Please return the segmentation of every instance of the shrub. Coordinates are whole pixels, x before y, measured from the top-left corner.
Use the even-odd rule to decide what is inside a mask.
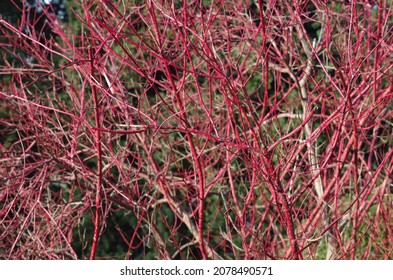
[[[391,194],[393,161],[392,136],[392,74],[391,2],[327,1],[131,1],[92,1],[74,3],[69,8],[69,24],[47,17],[54,36],[42,37],[39,31],[26,34],[22,27],[33,23],[21,20],[16,25],[1,19],[2,79],[0,120],[1,184],[0,197],[1,257],[17,259],[65,259],[92,258],[176,259],[387,259],[392,257],[392,231]]]

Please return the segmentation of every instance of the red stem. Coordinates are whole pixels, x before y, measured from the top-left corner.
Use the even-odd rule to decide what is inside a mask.
[[[93,222],[94,222],[94,231],[93,238],[92,247],[90,255],[90,260],[94,260],[95,258],[99,239],[101,215],[101,199],[102,177],[102,148],[101,144],[102,136],[101,138],[100,111],[99,106],[100,106],[97,93],[96,87],[93,80],[91,84],[92,88],[92,93],[94,101],[95,123],[97,128],[96,131],[95,143],[97,154],[97,181],[95,193],[95,214]],[[93,78],[94,76],[94,56],[91,45],[88,46],[88,51],[90,62],[90,73]]]

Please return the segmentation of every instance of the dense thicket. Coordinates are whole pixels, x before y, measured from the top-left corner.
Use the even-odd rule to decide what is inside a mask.
[[[2,7],[0,25],[0,257],[15,259],[83,259],[87,258],[150,259],[384,259],[392,258],[392,195],[393,179],[392,56],[392,1],[153,1],[91,1],[67,1],[63,11],[59,1],[29,1],[17,7],[10,0]]]

